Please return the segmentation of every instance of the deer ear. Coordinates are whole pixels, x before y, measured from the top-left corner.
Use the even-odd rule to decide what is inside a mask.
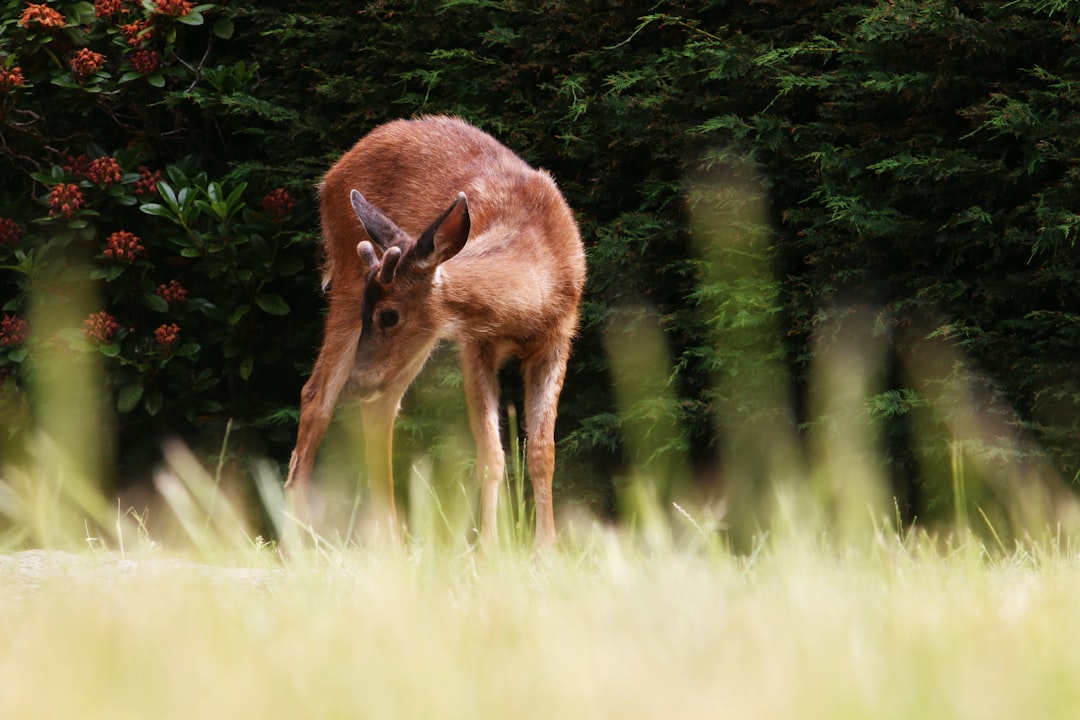
[[[470,219],[467,199],[464,192],[459,192],[452,204],[417,240],[415,250],[417,257],[435,265],[441,264],[455,255],[461,250],[467,241],[470,229]]]
[[[358,190],[352,189],[350,193],[350,202],[355,213],[371,240],[382,249],[389,247],[403,233],[392,220],[387,217],[376,207],[367,201]]]

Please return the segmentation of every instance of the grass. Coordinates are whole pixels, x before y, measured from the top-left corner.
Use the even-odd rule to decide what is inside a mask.
[[[650,548],[631,532],[593,525],[565,534],[561,549],[541,559],[515,548],[484,555],[442,544],[393,552],[328,544],[282,565],[270,545],[220,546],[218,554],[188,560],[139,538],[124,551],[29,551],[0,556],[0,716],[104,718],[552,718],[752,717],[757,718],[1072,718],[1080,698],[1080,616],[1075,611],[1080,575],[1076,554],[1061,542],[996,553],[961,533],[948,542],[915,532],[904,538],[882,531],[839,549],[825,538],[791,535],[763,541],[755,554],[739,556],[706,539]]]
[[[501,548],[481,554],[468,543],[475,520],[467,508],[460,518],[440,502],[419,462],[410,477],[410,544],[396,549],[323,533],[283,563],[273,545],[256,536],[219,465],[212,473],[181,446],[170,447],[155,486],[163,506],[140,513],[104,502],[57,445],[34,443],[23,466],[7,466],[0,481],[0,512],[8,518],[0,548],[47,548],[0,554],[0,718],[82,718],[555,718],[960,718],[1073,717],[1080,700],[1080,613],[1080,558],[1072,544],[1077,502],[1061,496],[1051,517],[1003,536],[981,512],[982,536],[963,526],[897,530],[870,508],[878,492],[859,490],[870,505],[838,507],[829,487],[848,496],[873,479],[811,480],[774,490],[770,527],[738,553],[730,547],[723,509],[676,505],[667,512],[641,479],[631,485],[639,524],[614,527],[566,512],[557,551],[537,557],[528,550],[528,520],[520,468],[507,488]],[[256,467],[254,475],[269,517],[281,521],[280,480],[269,466]],[[177,519],[172,531],[152,521],[166,510]],[[831,471],[842,471],[845,455],[834,448]]]

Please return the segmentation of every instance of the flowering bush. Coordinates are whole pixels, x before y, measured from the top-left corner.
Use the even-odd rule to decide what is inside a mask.
[[[281,221],[292,212],[295,207],[295,200],[289,192],[283,188],[277,188],[262,199],[261,205],[264,212],[269,217],[276,222]]]
[[[12,347],[18,347],[24,343],[26,336],[27,326],[26,321],[16,316],[12,316],[5,313],[0,324],[0,345]]]
[[[119,329],[119,325],[114,317],[105,311],[99,311],[88,316],[82,325],[83,333],[89,340],[100,343],[106,343],[110,341]]]
[[[25,81],[20,67],[16,66],[9,69],[0,68],[0,92],[8,93],[25,85]]]
[[[155,291],[157,295],[166,301],[170,308],[181,304],[186,301],[188,295],[187,291],[177,280],[173,279],[167,284],[160,284]]]
[[[154,336],[157,344],[162,347],[164,351],[171,351],[172,347],[178,342],[180,331],[179,325],[173,323],[160,325],[155,331]]]
[[[144,166],[139,166],[139,172],[140,174],[139,179],[134,182],[134,190],[135,194],[138,198],[153,197],[158,194],[157,184],[161,179],[162,175],[160,170],[151,171]]]
[[[211,179],[230,170],[224,147],[210,150],[200,133],[213,126],[213,138],[233,136],[222,93],[248,91],[255,79],[253,65],[213,64],[212,38],[228,38],[233,23],[222,6],[175,0],[97,0],[93,3],[62,0],[46,3],[10,3],[0,13],[0,241],[0,413],[9,436],[32,422],[25,397],[33,394],[32,370],[57,358],[99,358],[117,417],[122,462],[137,463],[166,434],[215,445],[228,419],[267,427],[283,439],[292,432],[279,421],[295,404],[299,377],[290,348],[303,344],[306,356],[317,341],[318,326],[294,331],[287,315],[297,303],[315,303],[315,280],[296,282],[298,274],[314,265],[309,242],[294,231],[304,205],[271,177]],[[68,326],[36,333],[31,308],[35,291],[75,304],[90,296],[91,307],[79,305]],[[293,385],[279,381],[286,373]]]
[[[132,8],[128,3],[123,0],[95,0],[94,6],[96,16],[100,18],[111,20],[131,12]]]
[[[9,247],[14,247],[18,245],[23,236],[23,231],[19,223],[12,219],[8,218],[0,218],[0,244]]]
[[[86,48],[82,48],[73,56],[70,62],[72,77],[76,82],[81,83],[89,79],[102,69],[105,59],[102,54],[92,51]]]
[[[86,178],[96,185],[103,186],[108,186],[117,184],[122,181],[122,169],[117,160],[111,157],[105,156],[91,160],[85,174]]]
[[[49,217],[62,217],[70,220],[83,206],[85,202],[82,192],[77,185],[68,183],[59,183],[52,188],[49,195]]]
[[[187,0],[156,0],[155,5],[155,11],[163,15],[171,17],[183,17],[189,14],[193,8],[192,3]]]
[[[18,24],[28,29],[32,28],[50,30],[62,29],[66,23],[63,15],[44,3],[38,4],[29,4],[20,17]]]
[[[161,55],[156,50],[140,49],[130,55],[129,61],[134,71],[148,77],[154,73],[161,67],[162,61]]]
[[[106,247],[101,254],[104,258],[121,262],[132,262],[145,252],[145,248],[141,244],[138,237],[127,231],[118,231],[111,234],[107,239]]]

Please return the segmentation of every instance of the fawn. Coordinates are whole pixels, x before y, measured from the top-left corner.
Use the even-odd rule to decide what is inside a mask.
[[[481,538],[485,545],[496,539],[496,510],[505,461],[499,432],[498,369],[511,355],[519,358],[525,386],[526,463],[534,494],[537,547],[551,546],[555,539],[552,482],[554,466],[554,427],[586,274],[584,249],[572,211],[549,174],[533,168],[491,136],[456,118],[438,116],[389,122],[371,131],[331,167],[319,189],[324,252],[323,286],[330,296],[323,342],[310,377],[303,389],[297,442],[291,458],[286,489],[289,500],[304,508],[316,453],[343,390],[360,401],[368,480],[374,498],[395,536],[398,532],[392,477],[392,432],[401,399],[439,340],[459,343],[470,425],[477,447],[477,474],[481,489]]]

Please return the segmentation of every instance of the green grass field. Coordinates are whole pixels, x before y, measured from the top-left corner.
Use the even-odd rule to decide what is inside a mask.
[[[864,344],[841,347],[819,364],[813,400],[834,422],[798,451],[779,389],[774,397],[745,396],[746,405],[781,408],[742,428],[750,452],[727,457],[728,504],[661,502],[667,491],[690,484],[685,463],[645,464],[624,485],[623,525],[611,527],[563,506],[559,547],[541,558],[530,553],[520,470],[507,490],[502,549],[474,550],[474,516],[454,486],[431,492],[422,457],[407,482],[410,543],[399,550],[357,540],[351,517],[342,531],[321,531],[282,563],[275,547],[256,536],[254,514],[282,519],[278,470],[255,465],[260,500],[239,499],[226,468],[173,447],[156,479],[157,505],[149,510],[107,497],[96,489],[111,470],[100,431],[109,410],[71,412],[76,389],[102,386],[92,371],[58,371],[42,379],[35,427],[16,459],[0,462],[0,719],[334,718],[563,718],[964,719],[1073,718],[1080,711],[1080,559],[1072,540],[1080,531],[1080,503],[1031,446],[994,455],[994,441],[1017,433],[972,409],[946,416],[951,440],[953,517],[900,527],[873,451],[878,444],[865,408],[880,351]],[[662,449],[678,444],[678,428],[659,425],[649,416],[627,429],[642,458],[666,457]],[[651,373],[667,378],[660,339],[644,368],[617,372],[622,405],[630,407]],[[748,339],[747,369],[767,369],[766,357]],[[975,382],[957,393],[978,399]],[[740,383],[732,377],[728,394],[739,398]]]
[[[156,484],[160,504],[148,512],[107,501],[55,444],[39,439],[21,466],[4,466],[0,491],[0,718],[560,718],[972,718],[1074,718],[1080,705],[1080,559],[1075,548],[1077,503],[1070,495],[1033,485],[1016,499],[1006,535],[979,507],[938,528],[898,527],[879,504],[883,491],[865,471],[829,479],[846,465],[842,448],[809,475],[774,488],[768,528],[740,545],[722,528],[733,517],[708,506],[662,507],[646,479],[632,486],[625,525],[609,526],[564,507],[559,547],[547,556],[532,555],[520,486],[507,487],[502,547],[483,553],[470,545],[475,532],[469,511],[451,513],[418,472],[410,478],[409,545],[397,549],[359,540],[351,531],[314,535],[284,563],[273,544],[259,538],[219,465],[206,468],[182,448],[173,448]],[[268,466],[255,473],[269,517],[281,519],[280,478]],[[962,495],[964,467],[958,454],[954,484]],[[171,525],[154,522],[163,513],[175,518]]]
[[[1080,569],[1072,547],[1050,541],[1001,554],[958,532],[950,541],[915,532],[904,538],[877,531],[844,546],[798,533],[763,540],[754,554],[736,555],[714,542],[651,544],[630,531],[591,525],[565,534],[559,551],[540,559],[520,549],[483,554],[461,547],[415,543],[403,551],[324,544],[282,565],[272,547],[225,543],[180,557],[142,538],[88,552],[24,551],[0,556],[0,718],[688,718],[1073,718],[1080,706]]]

